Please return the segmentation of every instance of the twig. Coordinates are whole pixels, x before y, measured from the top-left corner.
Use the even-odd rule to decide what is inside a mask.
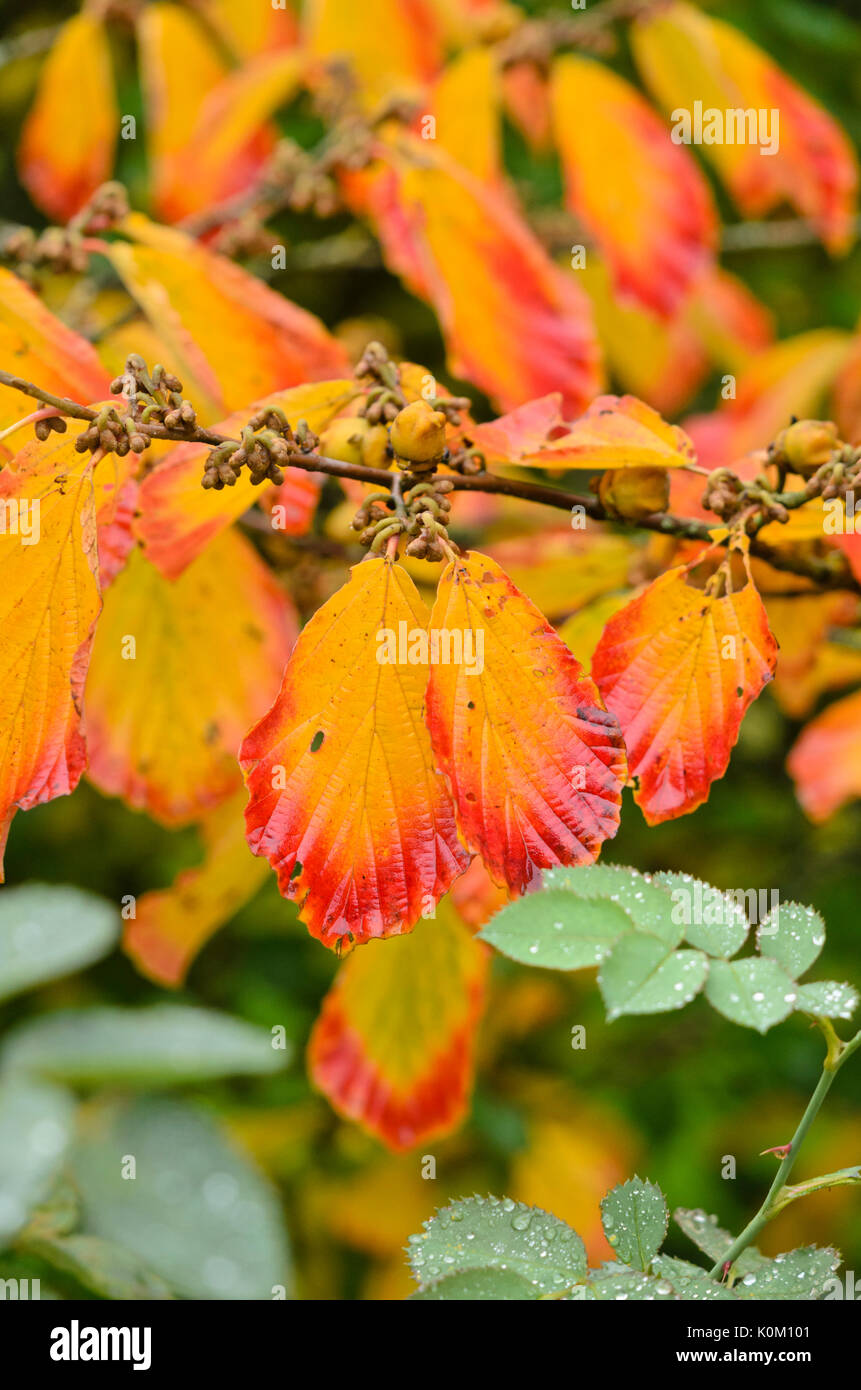
[[[609,516],[596,497],[572,493],[548,485],[484,472],[471,475],[450,475],[453,491],[471,491],[512,497],[571,513],[576,507],[593,520],[621,524],[679,538],[710,543],[712,530],[721,524],[717,519],[713,523],[666,513],[658,513],[633,521]],[[861,584],[846,568],[834,569],[827,559],[781,551],[754,535],[750,542],[750,553],[770,564],[773,568],[812,580],[820,589],[844,590],[861,595]],[[388,470],[349,463],[323,455],[296,451],[285,458],[282,465],[365,483],[392,490],[401,476]],[[98,412],[94,409],[54,395],[31,383],[0,369],[0,384],[17,390],[72,418],[93,422]],[[138,428],[150,438],[185,443],[200,443],[213,447],[232,442],[230,437],[197,425],[189,429],[169,428],[159,422],[152,421]],[[803,492],[781,495],[786,506],[798,506],[810,498]]]

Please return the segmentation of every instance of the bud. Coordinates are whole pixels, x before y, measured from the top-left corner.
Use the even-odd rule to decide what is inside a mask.
[[[778,435],[774,444],[775,462],[783,463],[792,471],[807,479],[831,458],[832,454],[840,445],[837,427],[834,422],[805,419],[794,422]]]
[[[392,423],[390,433],[391,445],[397,457],[411,463],[428,464],[441,458],[446,449],[445,416],[442,412],[434,409],[428,402],[422,400],[411,403],[399,412]]]
[[[599,500],[609,516],[624,518],[635,521],[665,510],[669,500],[669,478],[666,470],[658,468],[624,468],[605,471],[600,477],[598,485]]]

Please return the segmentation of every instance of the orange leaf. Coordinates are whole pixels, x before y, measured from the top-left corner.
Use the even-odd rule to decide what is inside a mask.
[[[86,403],[108,395],[110,379],[91,344],[70,329],[46,309],[41,301],[20,278],[4,268],[0,268],[0,361],[6,369],[52,393]],[[40,408],[40,403],[11,388],[0,386],[0,431]],[[15,451],[0,442],[0,460],[12,457]]]
[[[467,846],[480,854],[495,881],[520,894],[533,884],[541,869],[555,865],[593,862],[604,840],[616,834],[625,772],[624,749],[616,720],[602,707],[594,685],[536,607],[517,589],[494,560],[472,551],[443,571],[430,628],[462,634],[464,653],[470,636],[473,665],[432,665],[426,700],[427,718],[435,753],[456,801],[459,828]]]
[[[695,113],[701,112],[703,154],[712,161],[741,210],[755,218],[786,201],[814,223],[830,251],[845,251],[851,239],[858,180],[857,165],[850,141],[831,116],[740,31],[690,5],[677,2],[637,21],[629,30],[634,56],[647,85],[676,123],[682,111],[690,114],[690,138],[697,139]],[[758,143],[752,142],[746,124],[740,141],[734,127],[723,129],[728,113],[751,111],[758,122]],[[761,124],[763,115],[769,119],[765,130]]]
[[[598,396],[581,419],[570,425],[562,420],[560,396],[556,394],[530,401],[504,417],[472,428],[472,438],[490,461],[548,468],[611,469],[626,467],[676,467],[696,460],[692,443],[679,427],[668,424],[654,409],[634,397]]]
[[[182,872],[169,888],[144,894],[137,901],[135,918],[127,922],[122,946],[140,972],[160,984],[173,988],[181,986],[194,959],[208,939],[255,894],[266,874],[266,865],[251,855],[244,837],[242,811],[244,795],[241,791],[206,816],[201,825],[204,853],[202,863]]]
[[[796,784],[796,793],[805,812],[814,821],[826,820],[847,801],[861,796],[861,691],[857,691],[827,707],[819,716],[806,726],[790,752],[787,762],[788,770]]]
[[[63,23],[41,71],[35,101],[24,124],[17,160],[21,179],[34,201],[49,217],[65,224],[111,174],[119,118],[114,91],[109,48],[103,22],[86,10]]]
[[[444,332],[451,372],[471,381],[506,409],[553,390],[562,392],[564,409],[576,413],[584,408],[600,388],[598,352],[587,298],[573,280],[552,263],[507,196],[479,182],[441,150],[403,135],[391,135],[381,146],[381,162],[368,171],[344,176],[345,191],[356,209],[368,214],[379,236],[387,263],[413,293],[433,304]]]
[[[297,469],[286,469],[284,483],[278,490],[253,485],[246,469],[233,488],[203,490],[201,483],[204,463],[210,446],[191,443],[175,447],[142,482],[139,502],[140,516],[135,527],[150,560],[167,578],[176,579],[186,567],[217,536],[258,500],[269,498],[273,504],[285,507],[282,529],[293,535],[306,531],[318,499],[314,476]],[[356,392],[355,382],[345,379],[298,386],[268,395],[265,402],[283,407],[292,425],[304,418],[313,432],[320,432]],[[212,428],[218,433],[235,438],[262,401],[238,411]]]
[[[203,206],[199,195],[198,170],[189,148],[201,120],[205,102],[231,70],[199,18],[175,3],[154,3],[143,8],[137,19],[138,54],[147,118],[146,128],[152,205],[159,216],[171,222]],[[254,129],[245,143],[234,145],[223,175],[232,192],[252,180],[273,144],[271,133]],[[266,14],[276,13],[266,6]]]
[[[716,218],[708,187],[696,164],[686,150],[673,143],[663,123],[637,91],[609,68],[587,58],[568,54],[556,60],[552,70],[551,99],[556,138],[565,174],[568,206],[588,227],[612,269],[616,292],[667,317],[679,308],[688,290],[713,259],[716,236]]]
[[[319,321],[226,258],[197,243],[178,230],[160,227],[135,212],[126,219],[122,228],[136,243],[114,241],[107,250],[110,261],[170,349],[169,367],[187,384],[194,384],[210,414],[222,414],[241,407],[271,391],[341,373],[347,365],[345,352]]]
[[[472,1076],[474,1035],[483,1000],[487,950],[461,925],[447,904],[442,904],[434,920],[421,924],[411,936],[369,946],[346,960],[325,1000],[309,1044],[310,1078],[340,1113],[372,1132],[391,1149],[403,1150],[454,1128],[465,1113]]]
[[[248,541],[234,530],[221,536],[172,584],[136,550],[108,593],[94,644],[86,692],[86,703],[91,779],[104,793],[118,796],[167,825],[187,823],[229,796],[240,784],[236,753],[246,728],[273,697],[296,631],[296,617],[289,602]]]
[[[92,632],[101,607],[97,579],[96,531],[92,458],[77,454],[70,439],[60,443],[32,444],[15,460],[16,467],[0,471],[0,505],[3,523],[0,533],[0,865],[10,822],[17,808],[27,809],[75,790],[87,757],[81,725],[82,694]]]
[[[358,942],[410,931],[469,863],[456,837],[453,810],[437,771],[421,714],[427,675],[426,665],[378,659],[391,654],[380,640],[381,632],[411,637],[427,628],[427,612],[411,580],[400,566],[374,557],[352,568],[349,582],[317,611],[303,631],[284,674],[281,690],[271,710],[247,735],[240,754],[250,796],[246,817],[249,842],[255,854],[265,855],[276,870],[282,895],[300,901],[300,915],[312,934],[331,947],[349,937]]]
[[[774,673],[778,646],[768,627],[766,612],[751,579],[742,590],[717,598],[687,583],[687,568],[680,567],[665,573],[609,621],[593,657],[592,674],[609,709],[617,716],[625,737],[632,780],[637,779],[635,798],[650,825],[690,812],[707,799],[712,781],[724,775],[745,711]]]

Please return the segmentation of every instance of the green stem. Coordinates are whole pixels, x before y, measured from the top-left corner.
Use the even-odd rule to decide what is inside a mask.
[[[828,1093],[838,1072],[846,1060],[861,1044],[861,1030],[848,1042],[842,1042],[828,1019],[816,1019],[826,1038],[828,1048],[820,1078],[763,1202],[755,1215],[732,1244],[724,1257],[709,1271],[713,1278],[718,1277],[723,1269],[733,1264],[744,1250],[751,1244],[768,1221],[791,1200],[783,1190],[796,1160],[802,1144]]]

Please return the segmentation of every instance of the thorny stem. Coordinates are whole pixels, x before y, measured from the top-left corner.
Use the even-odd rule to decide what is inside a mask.
[[[484,472],[470,475],[450,475],[453,491],[473,491],[512,497],[572,513],[575,506],[595,521],[612,521],[670,536],[708,543],[712,541],[711,532],[720,524],[659,512],[632,522],[609,516],[596,497],[580,495],[544,484]],[[783,552],[754,535],[750,542],[750,553],[778,570],[810,579],[821,589],[844,590],[861,595],[861,583],[844,568],[836,568],[825,558]],[[347,478],[395,491],[400,476],[388,470],[349,463],[322,455],[297,451],[284,460],[285,465],[341,478]],[[14,388],[71,418],[92,422],[99,414],[95,409],[53,394],[32,383],[0,370],[0,386]],[[172,429],[155,420],[140,426],[141,431],[154,439],[188,443],[199,442],[213,447],[232,442],[229,437],[197,425],[190,429]],[[774,495],[788,510],[799,507],[816,494],[808,488],[795,492]]]
[[[860,1172],[857,1168],[811,1180],[794,1188],[786,1188],[786,1181],[796,1161],[800,1148],[830,1089],[839,1070],[851,1054],[861,1046],[861,1030],[848,1042],[841,1041],[828,1019],[816,1019],[826,1038],[827,1050],[820,1078],[760,1208],[723,1256],[710,1271],[711,1277],[718,1278],[723,1270],[729,1270],[741,1254],[754,1240],[765,1225],[782,1209],[807,1192],[852,1181],[848,1174]]]

